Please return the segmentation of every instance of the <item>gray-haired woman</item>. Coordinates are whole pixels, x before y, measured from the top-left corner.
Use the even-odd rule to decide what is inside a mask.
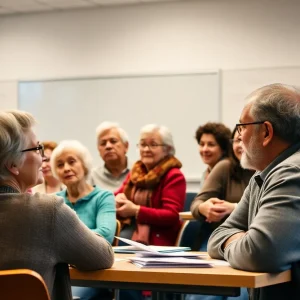
[[[71,299],[71,294],[62,294],[62,290],[57,290],[55,276],[57,269],[57,264],[63,262],[74,265],[83,270],[97,270],[111,267],[113,263],[113,254],[111,246],[104,238],[97,235],[87,228],[70,208],[64,204],[63,199],[56,196],[37,193],[33,195],[26,193],[27,190],[43,180],[41,167],[43,158],[43,145],[39,143],[32,128],[35,123],[33,116],[28,113],[19,111],[0,112],[0,198],[1,212],[5,217],[0,218],[0,269],[14,269],[27,268],[38,272],[44,279],[52,299]],[[59,287],[63,287],[63,291],[69,291],[69,285],[59,281]]]
[[[122,227],[121,236],[147,244],[163,246],[170,246],[174,245],[181,225],[178,214],[183,208],[186,190],[186,182],[183,173],[180,171],[181,165],[180,161],[174,156],[175,149],[171,133],[165,126],[159,126],[154,124],[150,124],[142,127],[138,147],[140,154],[140,160],[134,164],[129,174],[121,187],[116,193],[117,215],[120,219],[122,223]]]
[[[95,232],[104,237],[108,242],[112,243],[116,228],[116,213],[114,196],[111,192],[89,184],[87,180],[91,171],[92,159],[91,155],[86,147],[76,140],[64,140],[54,150],[51,157],[51,168],[54,174],[66,187],[66,189],[57,193],[57,195],[62,197],[67,205],[74,210],[83,223],[90,229]],[[98,288],[80,287],[76,287],[72,286],[72,292],[74,296],[78,296],[83,300],[93,299],[97,297],[101,299],[111,299],[110,291]]]

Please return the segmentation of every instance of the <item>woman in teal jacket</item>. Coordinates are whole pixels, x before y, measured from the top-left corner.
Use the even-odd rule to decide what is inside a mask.
[[[99,187],[90,185],[87,180],[91,170],[91,156],[87,148],[79,142],[75,140],[61,142],[54,150],[51,157],[51,168],[54,174],[66,187],[66,189],[57,193],[57,195],[63,197],[66,204],[73,209],[84,224],[90,229],[96,233],[104,237],[108,242],[112,243],[114,238],[116,227],[116,213],[114,196],[111,191],[104,190]],[[81,300],[87,300],[92,299],[96,296],[102,299],[112,299],[108,290],[92,288],[78,287],[72,287],[73,296],[79,296]]]

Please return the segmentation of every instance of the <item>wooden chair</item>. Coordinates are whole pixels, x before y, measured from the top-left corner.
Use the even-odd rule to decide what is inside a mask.
[[[115,236],[120,236],[121,227],[121,223],[117,218],[116,221],[116,229]],[[114,300],[119,300],[119,289],[115,289],[113,290],[114,292]],[[113,246],[118,246],[119,242],[119,240],[115,238],[114,239],[112,245]]]
[[[116,223],[116,229],[115,236],[119,236],[120,235],[121,227],[121,223],[117,218]],[[115,238],[114,239],[112,245],[113,246],[118,246],[119,240]]]
[[[40,275],[34,271],[26,269],[18,269],[14,270],[10,270],[0,271],[0,299],[20,300],[18,299],[27,300],[50,300],[48,290],[44,281]]]

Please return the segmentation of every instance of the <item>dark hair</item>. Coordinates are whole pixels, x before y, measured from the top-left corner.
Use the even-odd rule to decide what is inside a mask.
[[[217,123],[209,122],[197,128],[195,137],[199,145],[201,138],[203,134],[212,134],[215,138],[223,153],[223,157],[227,157],[231,155],[232,149],[230,142],[231,133],[230,129],[223,124],[221,123]]]
[[[233,149],[232,150],[232,156],[229,158],[231,163],[230,170],[230,177],[231,177],[236,181],[240,182],[241,180],[243,171],[240,165],[240,161],[236,156],[233,150]],[[237,131],[237,127],[235,127],[232,132],[231,137],[231,139],[233,142],[235,134]],[[232,147],[233,148],[233,143],[232,143]]]

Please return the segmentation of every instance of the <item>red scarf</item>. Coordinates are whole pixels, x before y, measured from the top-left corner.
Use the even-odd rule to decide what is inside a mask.
[[[144,164],[140,161],[136,162],[132,168],[130,174],[130,179],[126,185],[124,189],[124,193],[128,199],[132,201],[138,205],[150,207],[152,206],[151,200],[153,191],[159,184],[163,176],[168,173],[170,169],[175,168],[181,168],[182,164],[178,159],[173,156],[167,156],[161,161],[152,169],[148,171]],[[134,233],[133,232],[132,240],[144,243],[145,244],[149,244],[150,226],[146,224],[141,224],[137,222],[137,227]],[[122,224],[130,224],[132,219],[129,218],[121,220]]]

